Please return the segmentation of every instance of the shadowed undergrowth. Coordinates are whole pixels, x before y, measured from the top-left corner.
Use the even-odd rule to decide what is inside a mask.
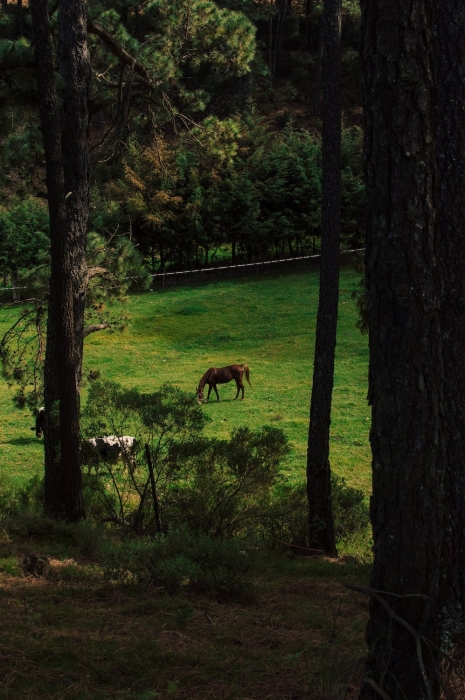
[[[364,658],[364,630],[367,612],[367,603],[341,585],[344,581],[365,580],[367,569],[347,561],[335,562],[308,558],[290,559],[284,554],[258,553],[246,579],[252,594],[220,602],[214,596],[187,591],[168,596],[162,586],[126,585],[105,582],[99,562],[84,560],[78,554],[53,556],[53,545],[40,544],[50,557],[52,572],[47,581],[7,570],[14,557],[0,559],[0,594],[3,620],[1,636],[2,653],[0,657],[1,698],[105,700],[109,698],[148,700],[152,698],[194,699],[219,698],[292,700],[332,700],[354,697]],[[23,551],[37,543],[23,541]]]

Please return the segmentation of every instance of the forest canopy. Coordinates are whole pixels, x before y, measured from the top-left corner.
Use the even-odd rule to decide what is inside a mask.
[[[122,236],[141,253],[140,264],[150,271],[214,264],[218,259],[241,262],[318,252],[321,232],[321,138],[317,105],[320,98],[318,52],[322,3],[281,0],[275,3],[198,0],[120,2],[95,2],[89,7],[88,40],[91,63],[89,144],[91,165],[89,230],[108,242]],[[16,286],[47,260],[46,223],[40,227],[40,261],[27,246],[27,232],[21,232],[23,255],[20,259],[9,243],[10,220],[21,206],[40,212],[47,197],[44,158],[33,69],[31,20],[28,7],[10,2],[0,16],[0,85],[1,171],[0,263],[5,285]],[[360,247],[364,234],[364,191],[361,163],[362,140],[359,115],[353,92],[358,93],[358,3],[345,2],[343,24],[343,68],[348,78],[343,136],[342,246]],[[50,18],[50,29],[56,31],[56,9]]]

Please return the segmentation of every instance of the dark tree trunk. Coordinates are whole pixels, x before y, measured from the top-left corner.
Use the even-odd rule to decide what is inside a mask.
[[[433,3],[433,38],[437,91],[437,114],[436,155],[438,184],[437,197],[437,221],[438,255],[441,278],[441,320],[444,367],[444,419],[441,432],[441,443],[447,446],[443,454],[446,468],[447,534],[443,550],[444,560],[442,569],[450,573],[444,580],[449,589],[444,592],[450,599],[445,626],[455,627],[460,619],[463,627],[463,612],[465,608],[465,523],[465,327],[463,321],[465,310],[465,203],[463,198],[465,190],[465,86],[463,80],[465,69],[465,54],[463,43],[465,32],[465,4],[460,0],[443,0]]]
[[[275,32],[273,72],[273,79],[279,78],[281,74],[282,54],[282,49],[284,30],[284,26],[288,8],[287,0],[276,0],[277,11],[276,18],[276,28]]]
[[[87,48],[87,0],[61,0],[59,10],[58,69],[65,82],[61,117],[62,150],[67,220],[67,240],[70,258],[70,278],[63,282],[68,287],[70,283],[73,302],[73,335],[68,339],[71,357],[70,377],[74,375],[75,396],[68,402],[65,395],[61,401],[61,420],[66,426],[65,432],[61,434],[61,447],[62,461],[68,465],[69,473],[66,493],[70,495],[68,519],[76,519],[84,516],[81,492],[80,446],[80,389],[82,365],[85,299],[88,281],[86,251],[89,198],[88,135],[89,116],[88,111],[90,77],[91,73],[89,56]]]
[[[61,115],[62,149],[67,211],[67,219],[71,266],[72,284],[74,299],[74,316],[76,385],[80,387],[82,366],[85,299],[88,281],[86,251],[89,199],[88,129],[89,123],[88,107],[91,70],[87,44],[87,0],[61,0],[59,11],[58,69],[65,82]]]
[[[341,0],[324,0],[324,42],[323,149],[322,247],[320,269],[320,288],[316,335],[307,460],[307,485],[309,508],[309,525],[310,547],[323,550],[326,554],[336,556],[336,548],[332,512],[329,452],[329,439],[338,307],[340,214],[341,196],[340,162],[341,146],[341,93],[340,76]]]
[[[24,35],[24,30],[23,9],[22,0],[17,0],[17,33],[19,38],[23,37]]]
[[[50,220],[51,256],[51,270],[44,383],[46,416],[45,445],[45,512],[50,515],[74,521],[83,517],[82,484],[79,460],[79,385],[82,351],[82,317],[83,291],[80,278],[82,273],[82,255],[75,248],[85,244],[85,238],[78,232],[81,209],[79,205],[83,188],[79,177],[87,178],[87,171],[82,172],[81,152],[75,152],[77,135],[85,134],[87,127],[87,105],[77,104],[73,94],[72,72],[65,63],[75,63],[78,73],[86,25],[85,4],[74,0],[63,0],[60,4],[60,49],[59,62],[66,84],[63,96],[63,106],[61,110],[55,89],[54,60],[49,29],[47,0],[31,0],[31,12],[33,23],[36,71],[40,100],[40,113],[46,160],[46,172]],[[63,143],[69,138],[72,143]]]
[[[311,4],[310,0],[305,0],[305,48],[307,53],[309,52],[310,48],[309,33],[310,35],[310,16]]]
[[[322,12],[320,18],[320,22],[318,43],[317,58],[315,73],[314,95],[313,102],[313,117],[319,117],[320,109],[320,98],[322,74],[323,57],[324,35],[324,17]]]
[[[440,605],[441,551],[443,539],[443,475],[440,467],[439,426],[443,377],[435,257],[435,216],[434,89],[431,42],[431,0],[406,3],[401,0],[362,0],[362,48],[365,106],[365,156],[368,205],[366,259],[370,350],[369,397],[372,408],[371,444],[373,463],[373,490],[371,509],[374,543],[374,566],[371,583],[370,619],[367,631],[369,652],[362,694],[364,698],[400,700],[425,700],[439,697],[437,665],[440,642]],[[414,635],[422,635],[426,644]]]
[[[271,82],[273,83],[274,75],[273,47],[273,15],[271,15],[269,21],[269,36],[268,40],[269,40],[268,54],[269,66]]]

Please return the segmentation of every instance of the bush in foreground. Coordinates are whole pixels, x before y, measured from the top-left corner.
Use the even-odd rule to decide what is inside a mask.
[[[89,435],[106,434],[137,436],[139,447],[137,451],[122,455],[118,463],[98,455],[87,466],[85,478],[88,509],[101,518],[130,527],[139,534],[167,533],[174,527],[184,526],[193,531],[215,536],[245,535],[258,529],[264,508],[279,477],[280,467],[289,450],[286,437],[280,429],[265,426],[255,432],[246,427],[235,429],[228,440],[209,439],[202,435],[206,419],[199,405],[193,402],[191,396],[170,385],[163,385],[157,392],[145,394],[133,389],[129,391],[114,383],[96,384],[91,386],[84,420]]]
[[[281,543],[303,547],[307,547],[309,541],[308,508],[307,492],[305,483],[294,484],[282,483],[275,490],[267,511],[264,515],[262,522],[264,539],[269,547]],[[370,522],[369,509],[364,494],[361,490],[349,486],[344,478],[331,474],[333,514],[336,540],[340,545],[349,542],[353,543],[359,538],[365,541]]]
[[[244,576],[250,565],[250,557],[238,541],[195,533],[185,529],[177,529],[167,534],[128,540],[120,542],[107,542],[101,552],[104,575],[107,580],[125,584],[150,584],[163,586],[167,592],[174,593],[182,589],[208,593],[221,598],[240,595],[250,591],[250,583],[246,582]]]

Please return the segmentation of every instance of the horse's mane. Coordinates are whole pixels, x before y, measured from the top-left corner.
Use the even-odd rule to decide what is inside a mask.
[[[209,368],[203,375],[200,380],[199,382],[199,386],[198,387],[201,391],[204,387],[211,375],[212,371],[214,371],[214,368]]]

